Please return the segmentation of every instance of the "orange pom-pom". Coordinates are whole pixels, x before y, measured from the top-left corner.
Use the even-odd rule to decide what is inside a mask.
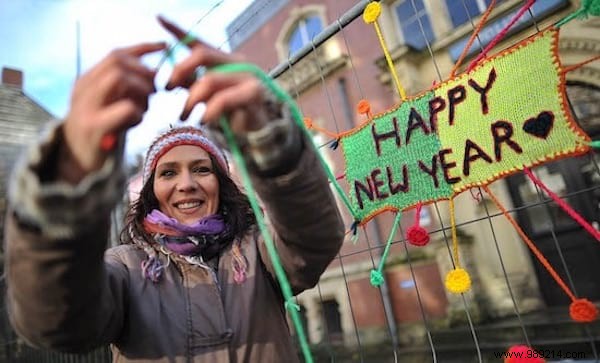
[[[363,100],[360,100],[357,106],[357,110],[359,114],[367,115],[370,113],[371,109],[370,103],[366,100],[362,99]]]
[[[313,125],[313,122],[311,118],[307,117],[305,117],[304,120],[303,119],[305,125],[307,129],[311,129]]]
[[[409,227],[407,231],[407,238],[409,242],[413,245],[418,246],[424,246],[429,242],[430,238],[427,230],[422,227],[418,225],[414,225]]]
[[[546,362],[544,358],[530,347],[523,345],[517,345],[509,348],[507,355],[504,359],[504,363],[544,363]]]
[[[572,319],[578,322],[588,323],[596,320],[598,316],[598,309],[592,302],[584,298],[580,298],[582,299],[577,299],[570,304],[569,312]]]

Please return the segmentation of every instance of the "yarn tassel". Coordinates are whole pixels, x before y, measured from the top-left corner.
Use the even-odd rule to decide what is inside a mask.
[[[377,287],[381,285],[384,281],[384,279],[382,271],[390,249],[393,238],[395,235],[398,227],[400,223],[401,217],[402,216],[401,211],[398,211],[395,219],[383,253],[380,260],[378,268],[371,271],[370,278],[370,282],[372,286]]]
[[[248,265],[246,257],[243,255],[241,247],[241,242],[238,238],[234,243],[232,247],[232,266],[234,274],[233,277],[235,283],[240,284],[246,281],[247,275],[247,271]]]
[[[463,293],[469,290],[471,286],[471,279],[467,271],[461,268],[458,249],[458,242],[456,229],[455,212],[453,199],[449,199],[450,213],[453,250],[453,256],[455,268],[446,275],[445,281],[445,285],[448,291],[457,294]]]
[[[399,94],[402,101],[406,101],[407,96],[405,91],[401,84],[397,74],[390,54],[387,47],[381,31],[377,22],[377,20],[381,12],[381,5],[375,1],[371,1],[365,8],[363,14],[363,20],[368,24],[373,24],[382,49],[397,90]]]
[[[333,140],[329,146],[332,150],[336,150],[337,149],[339,145],[339,140],[340,142],[339,138],[337,138]]]
[[[574,12],[570,14],[555,24],[555,27],[559,28],[563,25],[576,18],[581,19],[586,19],[589,15],[596,16],[600,16],[600,0],[582,0],[580,8]]]
[[[423,203],[419,202],[416,207],[415,220],[415,224],[408,228],[406,237],[409,243],[416,246],[424,246],[430,241],[430,237],[426,229],[420,226],[420,216]]]
[[[157,256],[148,256],[148,258],[141,262],[142,276],[147,279],[155,283],[156,283],[160,280],[164,266],[161,262]]]
[[[362,99],[358,102],[357,107],[357,112],[362,115],[366,116],[369,119],[373,118],[372,117],[371,110],[371,106],[369,102],[365,99]]]
[[[588,300],[584,298],[577,298],[543,255],[525,233],[487,186],[484,186],[483,188],[495,204],[506,218],[529,248],[533,254],[572,301],[570,305],[570,317],[575,321],[585,323],[596,320],[598,316],[598,308]]]
[[[360,222],[361,221],[355,220],[350,227],[351,235],[351,240],[354,244],[355,243],[358,241],[358,226]]]

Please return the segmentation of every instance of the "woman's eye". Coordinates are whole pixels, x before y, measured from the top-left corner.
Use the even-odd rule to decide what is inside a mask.
[[[160,174],[161,177],[170,177],[175,175],[175,172],[172,170],[162,170]]]
[[[212,171],[211,168],[205,166],[201,166],[199,167],[195,167],[193,170],[194,173],[198,173],[202,174],[209,173]]]

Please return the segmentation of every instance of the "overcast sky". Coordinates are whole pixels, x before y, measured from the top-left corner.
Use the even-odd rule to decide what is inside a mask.
[[[157,24],[156,15],[161,14],[174,21],[216,47],[229,50],[225,28],[234,18],[250,4],[253,0],[0,0],[0,65],[19,69],[24,72],[24,85],[25,93],[58,118],[64,117],[68,109],[70,90],[76,76],[76,23],[80,23],[81,68],[84,73],[112,49],[141,42],[163,40],[173,43],[173,38]],[[160,91],[151,99],[150,107],[142,124],[129,132],[127,152],[130,159],[135,154],[143,151],[159,130],[166,128],[171,123],[176,123],[186,95],[183,91],[169,93]],[[171,69],[167,61],[157,78],[157,87],[164,85]],[[144,57],[144,62],[151,66],[158,65],[160,55]],[[177,53],[177,59],[186,55],[183,50]],[[202,112],[196,109],[195,116]]]

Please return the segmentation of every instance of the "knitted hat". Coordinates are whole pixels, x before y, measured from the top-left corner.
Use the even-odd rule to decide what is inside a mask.
[[[226,157],[222,150],[206,136],[205,131],[196,127],[186,126],[172,128],[158,136],[152,143],[147,152],[143,169],[143,183],[145,184],[156,167],[157,161],[166,153],[175,146],[186,145],[193,145],[198,146],[214,157],[224,171],[229,174],[229,169]]]

